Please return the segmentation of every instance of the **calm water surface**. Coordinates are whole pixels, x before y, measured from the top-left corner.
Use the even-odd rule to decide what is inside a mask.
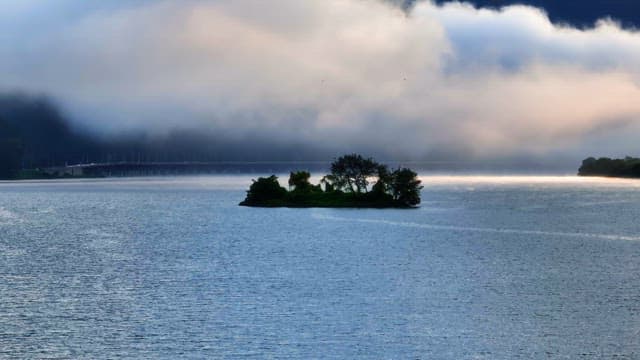
[[[551,177],[424,177],[423,206],[417,210],[258,209],[238,207],[251,176],[203,177],[0,183],[0,358],[232,358],[515,359],[640,359],[640,181]]]

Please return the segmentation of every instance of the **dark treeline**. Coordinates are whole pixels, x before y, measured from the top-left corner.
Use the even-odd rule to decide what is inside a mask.
[[[584,176],[597,176],[620,177],[627,177],[640,178],[640,158],[627,157],[623,159],[600,158],[598,159],[591,157],[584,160],[581,167],[579,169],[579,175]]]
[[[205,162],[228,161],[268,161],[276,159],[313,160],[323,153],[308,146],[284,145],[269,143],[256,137],[252,139],[235,139],[201,130],[184,130],[177,129],[160,136],[153,136],[143,133],[128,133],[120,136],[102,137],[74,129],[69,122],[54,104],[46,98],[20,95],[0,95],[0,179],[17,178],[22,170],[38,169],[76,164],[124,162],[134,163],[200,161]]]

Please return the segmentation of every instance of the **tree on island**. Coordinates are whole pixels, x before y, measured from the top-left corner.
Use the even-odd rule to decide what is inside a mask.
[[[385,194],[389,194],[392,190],[393,177],[393,173],[390,172],[388,167],[383,164],[379,164],[376,170],[377,181],[374,184],[372,188],[372,193],[380,195]]]
[[[290,188],[298,191],[306,191],[310,190],[312,186],[309,180],[311,176],[309,172],[305,171],[298,171],[296,172],[291,172],[290,177],[288,183]]]
[[[345,191],[359,194],[368,192],[369,179],[375,176],[377,179],[372,188],[373,193],[379,195],[388,194],[392,195],[393,199],[405,204],[414,206],[420,204],[420,197],[419,193],[422,188],[421,181],[417,179],[417,173],[407,168],[403,168],[390,172],[387,166],[376,162],[370,158],[364,158],[360,155],[356,154],[351,154],[340,157],[331,164],[331,177],[337,187]]]
[[[391,187],[394,200],[396,200],[402,203],[413,206],[417,205],[421,202],[420,195],[420,191],[423,187],[420,180],[417,179],[417,173],[407,168],[403,168],[394,171],[391,176],[392,181],[391,183]]]
[[[265,178],[261,177],[253,181],[247,194],[245,202],[250,203],[261,203],[276,200],[280,200],[285,198],[287,194],[287,190],[279,184],[278,179],[275,175]]]
[[[377,163],[372,158],[365,158],[357,154],[349,154],[336,159],[331,165],[331,174],[324,176],[321,180],[319,185],[314,185],[309,182],[310,175],[308,171],[291,172],[288,181],[290,192],[281,187],[275,175],[265,178],[260,178],[252,183],[246,198],[240,205],[276,207],[284,206],[293,207],[344,207],[407,208],[414,207],[420,203],[421,182],[413,170],[406,168],[399,168],[391,173],[386,165]],[[370,181],[376,180],[369,190]]]
[[[350,154],[337,158],[331,165],[331,173],[336,189],[358,193],[368,192],[367,186],[369,185],[367,178],[375,175],[377,170],[380,165],[370,158],[364,158],[360,155],[356,154]]]

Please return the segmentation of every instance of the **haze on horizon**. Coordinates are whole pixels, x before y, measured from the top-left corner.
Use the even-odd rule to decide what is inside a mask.
[[[386,158],[421,160],[458,160],[491,161],[522,158],[573,163],[585,157],[638,155],[637,137],[640,127],[640,34],[631,26],[621,26],[608,12],[590,26],[553,23],[542,8],[517,4],[500,8],[478,8],[471,4],[456,2],[353,0],[280,0],[269,2],[257,0],[61,1],[7,0],[0,9],[0,93],[42,94],[53,100],[76,128],[109,138],[141,132],[157,138],[178,130],[203,132],[229,145],[229,153],[242,146],[250,154],[254,142],[262,155],[274,146],[273,158],[288,158],[286,149],[299,149],[301,154],[359,151]]]

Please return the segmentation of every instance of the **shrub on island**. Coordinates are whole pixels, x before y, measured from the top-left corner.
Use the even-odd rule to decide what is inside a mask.
[[[369,158],[365,158],[357,154],[349,154],[336,159],[331,165],[331,173],[323,177],[317,185],[311,184],[309,180],[311,175],[306,171],[291,172],[288,180],[289,190],[281,186],[276,176],[261,177],[253,181],[247,193],[247,198],[239,204],[243,206],[268,207],[344,207],[367,208],[409,208],[416,207],[421,201],[420,196],[421,182],[417,177],[417,173],[407,168],[401,168],[391,171],[386,165],[380,164]]]

